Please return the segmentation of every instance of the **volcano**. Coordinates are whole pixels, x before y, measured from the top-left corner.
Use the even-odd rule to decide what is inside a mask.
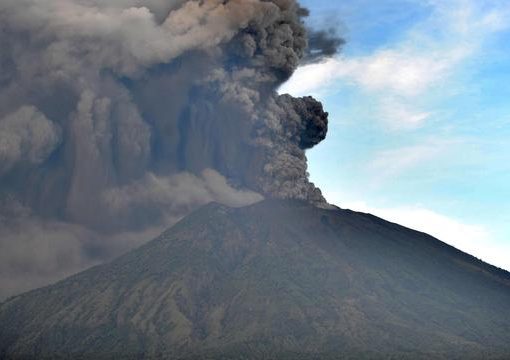
[[[234,208],[212,203],[189,215],[157,238],[109,263],[92,268],[55,284],[11,298],[0,305],[0,359],[367,359],[510,359],[510,274],[485,263],[430,236],[383,220],[371,215],[340,209],[322,209],[296,200],[265,200],[247,207]]]

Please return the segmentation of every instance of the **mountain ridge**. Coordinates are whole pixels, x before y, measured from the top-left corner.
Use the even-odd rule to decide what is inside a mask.
[[[164,358],[170,356],[175,359],[226,358],[267,359],[272,358],[407,358],[506,358],[510,350],[510,273],[487,264],[428,235],[370,215],[342,209],[319,209],[296,200],[266,200],[244,208],[231,208],[215,203],[208,204],[184,219],[155,239],[109,263],[97,266],[52,285],[13,297],[0,304],[0,358],[34,358],[39,353],[49,358]]]

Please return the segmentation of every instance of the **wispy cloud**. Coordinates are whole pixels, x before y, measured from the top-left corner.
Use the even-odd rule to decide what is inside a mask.
[[[399,98],[396,98],[388,96],[380,100],[380,110],[379,115],[381,119],[385,124],[389,130],[411,129],[419,127],[428,119],[432,116],[432,112],[424,111],[408,105]]]
[[[504,184],[508,174],[508,129],[501,98],[507,93],[506,78],[501,77],[501,93],[491,109],[491,93],[482,93],[487,89],[497,90],[500,72],[507,69],[501,67],[502,59],[493,56],[506,55],[505,38],[502,34],[510,28],[510,2],[506,0],[410,0],[406,3],[431,9],[419,23],[413,22],[399,37],[381,37],[392,41],[366,53],[339,57],[325,62],[300,68],[297,73],[280,91],[299,95],[310,93],[320,96],[328,95],[326,101],[334,103],[337,94],[347,94],[347,101],[341,101],[342,106],[352,107],[339,112],[347,117],[379,121],[376,126],[356,125],[356,132],[346,127],[349,136],[336,136],[346,142],[345,148],[357,155],[338,166],[338,182],[329,173],[316,175],[325,196],[329,201],[342,207],[370,213],[414,229],[428,233],[462,250],[510,271],[510,245],[508,241],[508,206],[503,200],[508,191]],[[395,132],[423,127],[422,131],[402,134]],[[378,42],[370,31],[366,36],[373,44]],[[413,189],[403,197],[402,190]],[[380,124],[387,132],[380,135]],[[492,69],[496,61],[499,68]]]
[[[424,166],[425,163],[431,163],[439,158],[444,159],[454,153],[455,147],[465,144],[466,140],[462,139],[435,139],[433,140],[428,140],[419,144],[382,150],[377,152],[373,155],[372,159],[368,161],[366,168],[371,174],[373,181],[379,184],[390,179],[396,178],[403,174]]]
[[[281,92],[287,92],[295,94],[303,94],[331,89],[341,80],[359,86],[363,89],[374,92],[385,92],[389,91],[393,94],[401,96],[416,96],[422,93],[432,85],[443,79],[447,71],[452,69],[461,59],[465,57],[468,50],[460,48],[448,51],[447,53],[438,51],[434,54],[430,53],[425,56],[421,51],[404,47],[399,49],[384,49],[364,57],[354,58],[334,58],[322,63],[309,65],[299,68],[292,78],[281,88]]]
[[[383,115],[379,117],[391,130],[400,129],[410,129],[420,127],[430,117],[431,111],[424,108],[423,99],[444,89],[458,71],[462,69],[464,63],[476,57],[489,36],[510,27],[507,18],[510,14],[510,6],[500,1],[481,2],[473,0],[462,0],[450,1],[428,0],[432,10],[427,19],[409,29],[400,42],[378,49],[372,53],[363,56],[334,58],[320,64],[314,64],[301,67],[280,91],[299,95],[311,93],[318,95],[334,90],[341,84],[353,85],[376,101],[378,105],[377,112]]]

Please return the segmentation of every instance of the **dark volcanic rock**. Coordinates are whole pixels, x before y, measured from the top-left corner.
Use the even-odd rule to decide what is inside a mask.
[[[194,213],[156,239],[108,264],[93,268],[53,285],[14,297],[0,305],[0,359],[158,359],[455,359],[510,358],[510,274],[486,264],[429,236],[368,215],[345,210],[322,210],[300,202],[272,200],[237,209],[211,204]]]

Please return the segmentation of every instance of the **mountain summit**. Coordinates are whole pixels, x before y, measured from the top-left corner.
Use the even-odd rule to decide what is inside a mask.
[[[341,209],[330,210],[320,209],[299,201],[266,200],[248,207],[232,208],[212,203],[193,213],[152,241],[110,263],[92,268],[53,285],[13,297],[0,305],[0,358],[5,359],[330,359],[470,359],[510,359],[510,274],[484,263],[429,236],[369,215]]]

